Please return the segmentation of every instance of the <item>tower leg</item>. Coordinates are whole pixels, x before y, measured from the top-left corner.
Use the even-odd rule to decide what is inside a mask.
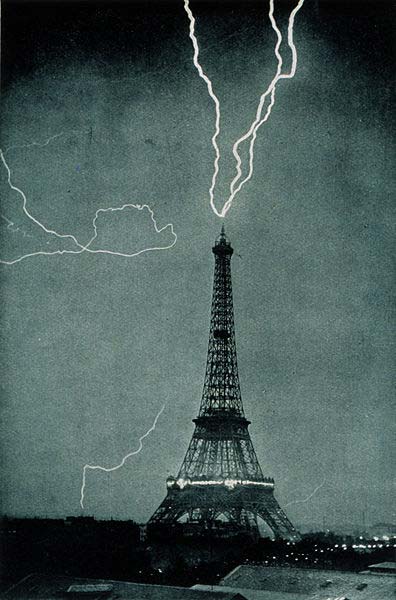
[[[296,541],[301,537],[290,521],[283,510],[282,510],[274,496],[271,494],[256,506],[256,514],[266,522],[273,532],[276,538],[281,539],[288,539]]]

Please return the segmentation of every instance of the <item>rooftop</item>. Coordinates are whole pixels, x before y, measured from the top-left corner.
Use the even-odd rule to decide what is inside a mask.
[[[343,598],[350,600],[394,600],[394,578],[385,574],[357,573],[342,571],[308,569],[294,568],[268,567],[260,565],[241,565],[232,571],[222,580],[221,585],[226,589],[248,589],[261,590],[274,593],[283,593],[292,600],[292,594],[303,595],[305,600],[332,600]]]
[[[249,600],[242,595],[235,591],[212,592],[211,590],[196,590],[188,588],[154,585],[149,585],[108,580],[84,579],[69,577],[61,577],[32,574],[22,580],[17,584],[8,589],[1,597],[8,600],[14,599],[23,600],[65,600],[69,599],[78,600],[85,598],[91,600],[111,599],[142,600]]]
[[[369,565],[368,568],[371,571],[376,571],[387,572],[396,574],[396,562],[381,562],[383,563],[372,564],[374,565]]]
[[[308,596],[305,594],[282,592],[277,592],[243,588],[235,588],[224,586],[212,586],[197,584],[191,589],[204,590],[212,590],[217,592],[226,591],[237,592],[239,593],[248,600],[309,600]]]

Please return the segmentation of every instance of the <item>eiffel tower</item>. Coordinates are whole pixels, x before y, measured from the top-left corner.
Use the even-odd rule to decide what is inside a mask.
[[[246,534],[255,538],[259,537],[258,518],[262,519],[272,531],[275,537],[294,540],[300,536],[274,497],[274,479],[263,476],[248,430],[250,422],[245,417],[242,403],[237,365],[231,278],[231,259],[233,251],[223,229],[212,250],[215,256],[215,266],[209,342],[206,371],[201,404],[198,417],[194,419],[195,430],[177,477],[167,479],[167,495],[148,522],[149,528],[155,526],[177,527],[177,523],[184,522],[184,530],[193,534],[216,530],[236,534]]]

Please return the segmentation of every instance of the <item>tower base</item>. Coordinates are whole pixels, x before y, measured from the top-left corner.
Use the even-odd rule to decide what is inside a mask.
[[[182,488],[175,483],[169,489],[166,497],[148,522],[149,528],[169,526],[169,529],[181,530],[187,535],[203,535],[208,532],[224,537],[230,537],[234,535],[247,535],[253,538],[259,538],[258,518],[262,519],[272,531],[276,539],[297,540],[301,537],[279,505],[273,494],[273,488],[252,483],[248,485],[242,483],[230,488],[225,485],[214,485],[199,483],[195,484],[185,484]]]

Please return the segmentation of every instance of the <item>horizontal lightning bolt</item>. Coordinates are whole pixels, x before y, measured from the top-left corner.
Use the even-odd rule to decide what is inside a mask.
[[[275,49],[275,55],[277,59],[277,69],[274,77],[265,92],[261,95],[255,118],[247,132],[234,143],[232,150],[236,163],[236,175],[230,185],[230,195],[220,211],[216,208],[214,201],[214,194],[219,168],[220,151],[216,140],[220,132],[220,103],[213,91],[212,83],[203,70],[199,62],[199,48],[197,39],[195,35],[195,19],[189,6],[189,0],[184,0],[184,6],[190,22],[190,37],[192,41],[194,50],[193,62],[201,78],[206,82],[209,94],[215,104],[215,132],[212,138],[212,144],[215,150],[214,169],[212,179],[212,184],[209,191],[210,205],[217,216],[224,218],[230,208],[235,197],[247,181],[252,178],[254,166],[254,146],[258,129],[268,120],[275,102],[276,83],[281,79],[290,79],[294,77],[297,66],[297,52],[294,42],[293,36],[295,16],[305,1],[300,0],[289,16],[288,25],[288,45],[292,54],[292,65],[289,73],[282,73],[283,60],[279,51],[282,41],[282,36],[274,17],[274,0],[270,0],[269,17],[272,27],[276,34],[277,38]],[[249,139],[249,169],[248,174],[241,182],[242,172],[242,160],[238,151],[241,144]],[[264,116],[262,116],[264,105],[268,96],[270,96],[270,101]]]
[[[31,257],[38,256],[48,256],[69,254],[72,255],[78,255],[87,252],[93,254],[106,254],[130,258],[150,251],[167,250],[173,247],[177,241],[177,236],[174,231],[173,224],[169,223],[162,227],[158,227],[153,211],[147,204],[124,204],[120,207],[115,207],[101,208],[96,211],[92,224],[94,231],[92,238],[84,246],[74,235],[61,233],[49,228],[33,216],[28,207],[27,197],[23,190],[16,186],[12,181],[12,176],[11,169],[5,158],[6,152],[13,148],[27,148],[33,146],[38,146],[42,147],[47,145],[53,140],[65,134],[59,133],[49,138],[44,143],[34,142],[30,144],[16,146],[11,146],[3,151],[0,148],[0,159],[7,173],[7,182],[11,190],[15,191],[22,199],[22,205],[23,211],[28,218],[30,220],[48,234],[53,235],[62,240],[71,240],[79,249],[73,250],[39,251],[25,254],[13,260],[8,261],[4,260],[0,260],[0,264],[9,265],[13,265]],[[133,253],[126,253],[103,249],[95,249],[89,248],[98,235],[96,222],[100,213],[122,211],[128,208],[132,208],[140,211],[147,210],[153,223],[156,233],[159,234],[169,228],[173,238],[172,243],[166,246],[157,246],[149,247]]]
[[[81,485],[80,502],[81,508],[84,509],[84,501],[86,482],[86,474],[87,470],[100,470],[106,472],[112,472],[117,470],[123,466],[129,457],[139,454],[143,447],[143,440],[148,437],[151,432],[155,430],[158,420],[164,410],[165,406],[164,404],[156,416],[152,425],[146,433],[142,435],[139,439],[139,444],[137,450],[129,452],[128,454],[124,456],[120,463],[113,467],[109,467],[109,468],[98,465],[91,465],[87,464],[83,467],[82,486]]]
[[[53,135],[48,138],[43,142],[34,141],[24,144],[18,144],[7,147],[3,152],[5,154],[14,149],[24,149],[34,147],[36,146],[41,148],[46,146],[50,144],[54,140],[60,137],[67,135],[86,133],[89,130],[78,130],[74,129],[66,132],[61,132]]]

